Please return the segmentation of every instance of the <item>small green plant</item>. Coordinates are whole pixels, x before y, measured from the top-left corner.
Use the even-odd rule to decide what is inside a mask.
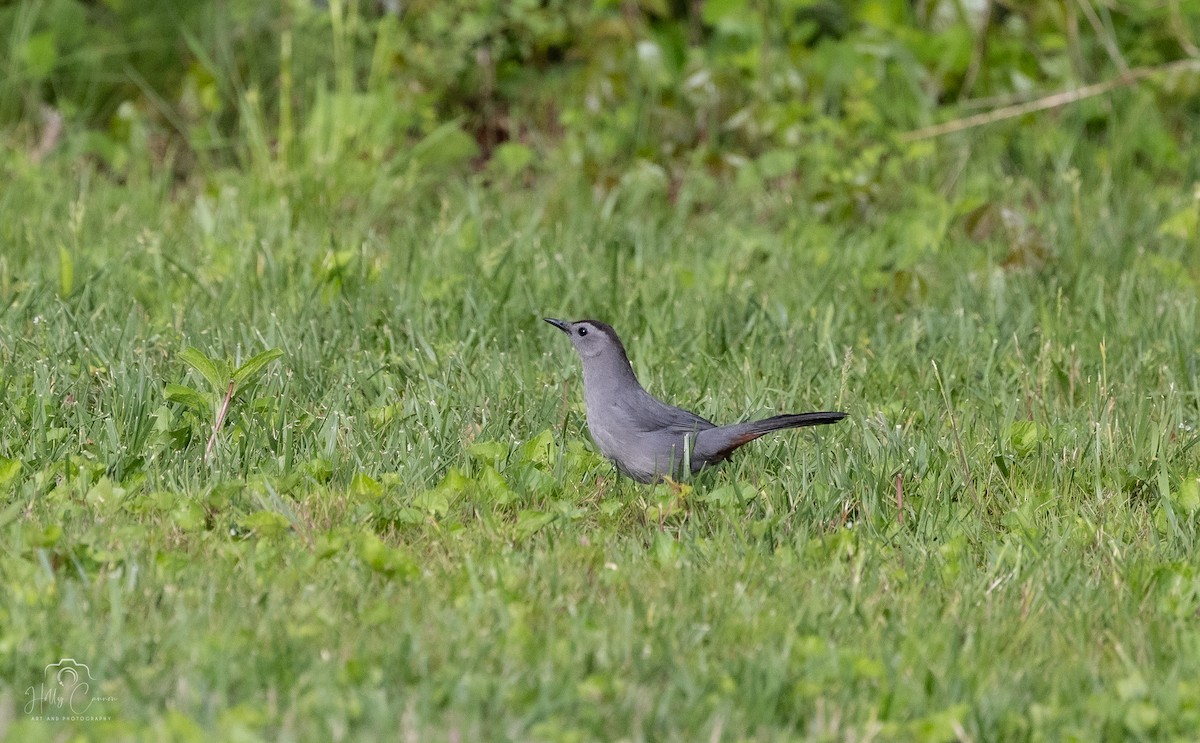
[[[197,371],[207,383],[209,390],[204,392],[182,384],[168,384],[164,392],[169,401],[183,405],[192,411],[203,420],[211,416],[211,431],[204,453],[205,460],[211,455],[232,404],[241,392],[251,388],[266,369],[268,365],[282,356],[284,352],[276,347],[255,355],[236,368],[227,360],[209,357],[194,347],[188,347],[178,354],[178,358]]]

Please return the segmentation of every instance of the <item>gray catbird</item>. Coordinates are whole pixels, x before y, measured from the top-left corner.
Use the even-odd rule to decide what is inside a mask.
[[[815,412],[779,415],[762,420],[719,426],[688,411],[662,403],[646,392],[637,379],[621,342],[610,325],[594,320],[566,321],[545,317],[547,322],[567,333],[581,358],[583,366],[584,394],[588,428],[601,453],[615,464],[619,471],[637,481],[650,484],[666,477],[678,478],[688,463],[692,473],[725,460],[739,447],[769,432],[783,429],[836,423],[847,416],[840,412]]]

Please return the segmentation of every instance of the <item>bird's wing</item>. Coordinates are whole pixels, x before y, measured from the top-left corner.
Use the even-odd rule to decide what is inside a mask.
[[[639,431],[683,435],[717,427],[714,423],[689,411],[662,403],[648,394],[639,399],[623,404],[624,412]]]

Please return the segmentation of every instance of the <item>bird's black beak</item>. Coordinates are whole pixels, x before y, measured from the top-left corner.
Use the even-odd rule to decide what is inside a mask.
[[[570,333],[569,325],[571,324],[565,321],[553,318],[543,318],[544,321],[558,328],[564,332]]]

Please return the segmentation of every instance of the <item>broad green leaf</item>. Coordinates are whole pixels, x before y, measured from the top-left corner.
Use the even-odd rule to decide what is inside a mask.
[[[446,492],[442,488],[437,488],[417,495],[412,502],[414,507],[439,517],[443,517],[449,512],[449,498]]]
[[[468,450],[471,455],[481,464],[490,465],[508,456],[508,446],[502,442],[498,441],[477,441],[470,446]]]
[[[1018,455],[1023,456],[1030,454],[1036,447],[1041,438],[1041,432],[1038,425],[1032,421],[1022,420],[1013,422],[1009,425],[1008,432],[1009,442]]]
[[[60,245],[59,248],[59,264],[60,295],[64,297],[69,296],[73,290],[74,274],[74,267],[73,260],[69,252],[65,247]]]
[[[1200,479],[1195,475],[1191,475],[1183,480],[1177,490],[1172,493],[1172,499],[1175,506],[1188,516],[1193,516],[1200,511]]]
[[[262,373],[267,365],[284,355],[282,349],[274,348],[260,353],[245,362],[233,374],[233,380],[237,386],[241,387],[250,383]]]
[[[737,491],[732,483],[727,483],[701,496],[699,500],[721,506],[728,506],[737,504],[739,500]]]
[[[472,486],[472,480],[461,470],[455,467],[451,467],[447,472],[443,479],[436,489],[445,492],[449,495],[458,496]]]
[[[165,386],[165,397],[170,402],[181,404],[191,409],[198,414],[202,416],[208,415],[211,411],[211,404],[202,394],[187,386],[172,383]]]
[[[319,483],[326,483],[332,478],[333,472],[332,464],[325,458],[318,457],[310,460],[302,465],[302,469],[306,471]]]
[[[599,510],[603,515],[611,517],[625,508],[627,504],[623,501],[618,499],[608,499],[601,502],[599,506]]]
[[[371,533],[361,535],[358,546],[358,554],[360,559],[374,571],[389,577],[413,577],[419,572],[419,566],[413,558],[400,549],[391,547],[375,534]]]
[[[518,142],[505,142],[496,147],[492,155],[491,166],[509,177],[516,177],[534,161],[534,153],[531,148]]]
[[[56,545],[62,537],[63,531],[62,527],[58,524],[50,524],[38,531],[35,527],[33,531],[29,536],[29,540],[35,547],[50,548]]]
[[[372,407],[367,410],[368,421],[377,429],[383,429],[397,419],[403,416],[404,412],[404,406],[398,403],[388,405]]]
[[[22,466],[21,461],[16,459],[7,459],[0,456],[0,485],[4,485],[17,476]]]
[[[389,523],[406,525],[425,524],[428,520],[428,516],[424,513],[417,509],[408,507],[393,507],[388,509],[380,516],[381,520]]]
[[[57,65],[58,55],[53,31],[44,31],[27,38],[24,44],[17,47],[15,55],[36,78],[44,78],[50,75]]]
[[[0,528],[4,527],[18,518],[27,506],[24,502],[17,500],[7,505],[9,506],[0,512]]]
[[[359,496],[365,496],[371,498],[378,498],[383,495],[384,490],[380,483],[365,473],[359,472],[352,477],[350,484],[350,490],[352,494]]]
[[[557,518],[556,514],[533,510],[527,510],[520,512],[517,519],[516,526],[518,538],[523,539],[528,537],[540,530]]]
[[[1194,239],[1197,233],[1197,229],[1200,224],[1200,208],[1195,204],[1190,204],[1184,208],[1172,214],[1160,224],[1156,234],[1175,237],[1186,240]]]
[[[545,429],[521,446],[520,455],[521,460],[533,463],[544,468],[551,468],[557,457],[557,445],[554,439],[553,432],[549,429]]]
[[[561,487],[561,482],[552,474],[542,469],[536,464],[526,463],[526,464],[505,469],[513,483],[519,483],[519,489],[525,492],[534,493],[548,493],[557,490]]]
[[[223,361],[216,359],[211,359],[194,347],[188,347],[178,354],[178,358],[186,363],[202,375],[216,394],[222,395],[226,393],[230,377],[227,367]]]
[[[118,485],[114,484],[108,477],[102,476],[87,492],[84,497],[85,501],[96,509],[112,510],[121,503],[126,494],[126,490]]]
[[[317,536],[316,543],[315,553],[318,559],[327,559],[344,553],[346,548],[346,540],[342,534],[331,532]]]
[[[492,466],[484,465],[478,479],[482,491],[491,502],[497,505],[505,505],[516,500],[517,496],[505,480]]]
[[[430,170],[438,168],[451,168],[467,162],[478,154],[478,146],[474,139],[460,128],[458,121],[449,121],[439,126],[411,148],[411,152],[414,160]]]
[[[291,522],[284,516],[276,511],[260,510],[245,516],[238,522],[242,527],[252,531],[261,537],[271,537],[283,535],[291,528]]]
[[[357,251],[347,250],[327,252],[322,258],[314,261],[314,273],[319,274],[324,280],[339,276],[345,272],[359,255]]]
[[[659,565],[665,566],[675,564],[679,559],[682,553],[682,549],[678,541],[666,533],[659,532],[655,537],[653,545],[653,553],[655,558]]]
[[[928,714],[906,723],[905,728],[907,738],[914,740],[945,740],[955,738],[956,732],[963,729],[964,721],[969,719],[970,708],[965,704],[956,704],[939,711]]]
[[[205,527],[206,521],[206,515],[204,509],[197,503],[190,499],[181,499],[171,515],[171,521],[179,528],[186,532],[197,531]]]
[[[717,25],[726,20],[741,18],[746,15],[746,0],[708,0],[701,6],[701,17],[706,24]]]

